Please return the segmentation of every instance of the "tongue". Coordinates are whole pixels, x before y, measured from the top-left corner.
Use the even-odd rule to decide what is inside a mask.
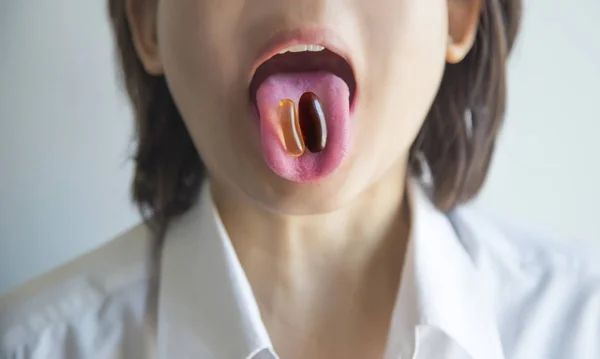
[[[309,72],[305,73],[283,73],[272,75],[263,82],[257,90],[256,99],[260,119],[262,148],[266,162],[275,173],[286,179],[297,182],[304,182],[316,180],[326,176],[339,167],[348,150],[349,142],[349,120],[350,114],[349,89],[346,83],[339,77],[329,72]],[[297,104],[301,96],[304,92],[313,92],[319,97],[326,119],[328,136],[326,148],[322,153],[311,153],[307,151],[301,157],[293,157],[286,152],[282,139],[277,110],[279,102],[284,99],[290,99]]]

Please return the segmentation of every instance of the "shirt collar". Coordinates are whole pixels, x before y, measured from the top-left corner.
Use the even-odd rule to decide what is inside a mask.
[[[261,351],[272,351],[272,346],[250,286],[213,204],[208,183],[203,188],[198,204],[179,220],[173,223],[165,239],[161,263],[158,326],[158,358],[194,357],[246,359]],[[424,333],[439,332],[446,343],[435,340],[434,345],[455,345],[473,359],[502,359],[503,355],[490,300],[478,272],[447,217],[436,209],[416,182],[410,180],[409,189],[412,228],[399,291],[392,320],[386,358],[422,358],[417,354],[431,344]],[[434,358],[446,358],[439,355]]]
[[[468,357],[476,359],[500,359],[504,357],[491,300],[482,277],[464,247],[447,215],[439,211],[431,202],[421,186],[416,180],[410,180],[408,186],[408,193],[411,212],[411,235],[407,250],[400,288],[392,320],[391,334],[387,352],[401,353],[403,358],[421,358],[417,354],[427,342],[422,334],[432,329],[441,333],[438,337],[453,342],[444,344],[457,347]],[[436,358],[446,358],[446,356],[432,356]]]
[[[183,358],[225,358],[240,359],[253,358],[255,354],[272,347],[269,337],[261,320],[259,310],[250,286],[213,204],[208,184],[204,184],[199,201],[188,213],[172,224],[167,234],[161,254],[159,292],[158,325],[158,359]]]

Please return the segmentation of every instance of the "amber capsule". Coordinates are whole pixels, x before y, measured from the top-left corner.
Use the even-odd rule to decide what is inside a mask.
[[[313,92],[306,92],[300,97],[298,108],[300,127],[303,137],[305,146],[309,151],[314,153],[323,151],[325,149],[327,141],[327,130],[325,116],[319,99]]]
[[[280,100],[278,107],[281,130],[282,130],[284,145],[289,154],[296,157],[301,156],[305,150],[305,145],[303,140],[299,122],[297,107],[293,101],[289,99]]]

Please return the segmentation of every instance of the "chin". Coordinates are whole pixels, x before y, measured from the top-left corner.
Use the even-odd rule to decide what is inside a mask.
[[[270,181],[261,181],[261,185],[253,186],[253,189],[247,188],[245,192],[250,198],[258,203],[269,211],[287,215],[313,215],[333,212],[342,208],[355,199],[364,189],[357,181],[353,181],[347,177],[334,175],[329,178],[310,183],[297,183],[279,178],[270,178]]]

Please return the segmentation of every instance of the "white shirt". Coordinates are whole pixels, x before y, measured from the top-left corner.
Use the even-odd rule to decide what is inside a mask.
[[[154,255],[152,241],[146,230],[140,227],[84,257],[0,297],[0,359],[45,359],[82,358],[105,359],[273,359],[277,359],[247,279],[210,198],[208,185],[204,185],[198,205],[174,223],[166,238],[162,252]],[[600,265],[566,245],[557,245],[512,228],[499,225],[468,209],[458,209],[447,215],[437,211],[417,186],[411,186],[412,230],[384,359],[600,359]]]

